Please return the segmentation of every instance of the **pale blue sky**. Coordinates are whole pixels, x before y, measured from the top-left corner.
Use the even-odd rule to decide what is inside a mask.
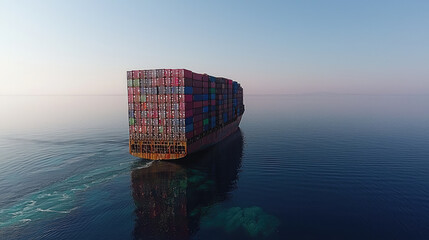
[[[381,94],[429,94],[429,1],[232,1],[33,1],[14,1],[0,1],[0,94],[126,94],[125,83],[126,70],[160,68],[186,68],[193,71],[228,77],[242,83],[246,94],[294,94],[319,92]]]

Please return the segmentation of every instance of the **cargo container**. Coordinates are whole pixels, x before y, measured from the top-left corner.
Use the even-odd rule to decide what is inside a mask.
[[[133,70],[127,72],[128,112],[129,122],[129,150],[132,155],[141,158],[156,160],[165,160],[182,158],[191,153],[201,150],[222,140],[237,130],[244,110],[243,97],[243,90],[239,83],[225,78],[196,73],[185,69],[156,69],[152,70]]]

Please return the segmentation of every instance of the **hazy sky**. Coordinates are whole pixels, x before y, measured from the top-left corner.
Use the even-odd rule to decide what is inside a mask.
[[[133,69],[170,68],[185,68],[198,72],[227,77],[240,82],[247,94],[332,92],[336,93],[429,94],[429,1],[362,0],[358,1],[180,1],[38,1],[0,0],[0,94],[126,94],[126,71]]]

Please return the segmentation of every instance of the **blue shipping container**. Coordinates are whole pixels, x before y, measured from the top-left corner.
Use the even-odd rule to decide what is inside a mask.
[[[186,131],[185,129],[186,133],[189,132],[193,131],[193,124],[188,124],[190,125],[186,125]]]
[[[196,101],[203,101],[203,95],[199,94],[197,94],[193,96],[193,100]]]
[[[193,87],[185,87],[185,94],[193,94]]]
[[[189,117],[185,119],[185,125],[188,125],[193,123],[193,117]]]

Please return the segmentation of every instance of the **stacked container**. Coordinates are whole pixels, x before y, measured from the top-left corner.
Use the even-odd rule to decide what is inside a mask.
[[[206,74],[199,74],[183,69],[158,69],[156,70],[136,70],[127,72],[130,146],[130,153],[135,156],[148,159],[174,159],[181,158],[192,152],[220,141],[237,129],[244,111],[243,98],[243,92],[240,84],[229,79],[212,77]]]

